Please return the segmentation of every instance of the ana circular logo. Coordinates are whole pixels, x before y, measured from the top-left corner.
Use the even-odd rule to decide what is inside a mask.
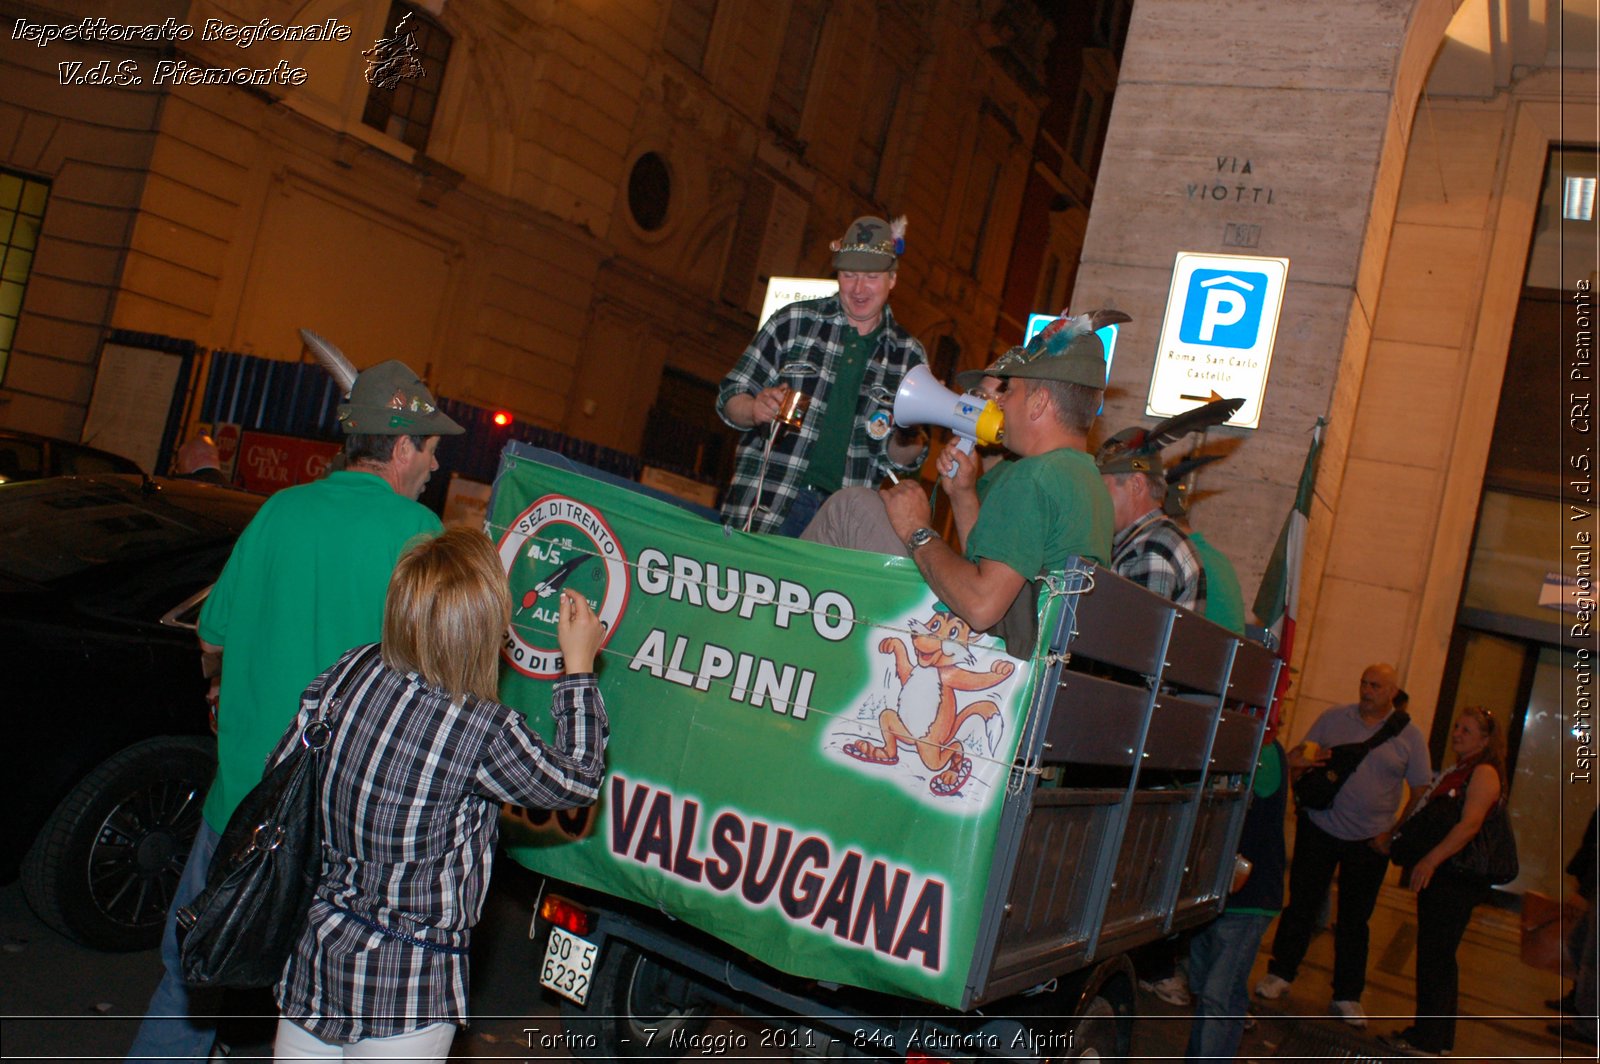
[[[606,630],[600,646],[607,645],[626,606],[629,590],[627,559],[610,527],[592,507],[562,494],[540,497],[512,521],[498,548],[512,594],[512,619],[501,654],[515,670],[535,679],[552,679],[562,675],[562,660],[556,633],[561,589],[577,590],[589,600]]]

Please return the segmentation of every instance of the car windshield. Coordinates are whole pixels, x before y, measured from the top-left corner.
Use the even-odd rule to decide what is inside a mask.
[[[50,583],[99,566],[178,553],[237,533],[260,500],[226,491],[199,492],[195,489],[143,490],[137,477],[100,477],[88,479],[49,479],[0,487],[0,577],[33,584]]]

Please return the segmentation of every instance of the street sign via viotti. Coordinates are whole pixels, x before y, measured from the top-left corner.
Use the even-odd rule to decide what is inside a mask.
[[[1245,398],[1245,404],[1227,424],[1236,428],[1257,428],[1290,260],[1282,258],[1178,252],[1176,259],[1145,412],[1156,417],[1170,417],[1216,399]]]

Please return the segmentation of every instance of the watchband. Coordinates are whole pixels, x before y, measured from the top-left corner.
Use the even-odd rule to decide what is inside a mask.
[[[908,550],[912,553],[938,537],[938,533],[930,527],[922,527],[917,529],[907,538],[906,543]]]

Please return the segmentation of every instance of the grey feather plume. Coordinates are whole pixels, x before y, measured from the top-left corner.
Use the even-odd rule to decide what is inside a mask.
[[[348,396],[359,373],[339,348],[309,329],[302,328],[298,331],[303,341],[321,363],[333,379],[342,395]]]

